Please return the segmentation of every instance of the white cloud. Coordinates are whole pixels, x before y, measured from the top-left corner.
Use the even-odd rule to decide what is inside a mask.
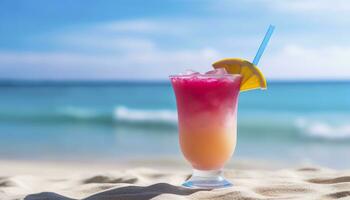
[[[350,79],[350,66],[348,58],[350,54],[350,46],[336,46],[317,48],[311,48],[298,45],[286,45],[281,51],[267,55],[262,59],[261,66],[263,71],[267,77],[275,79]]]
[[[80,54],[74,54],[65,52],[61,53],[54,53],[32,52],[23,52],[19,53],[15,52],[0,52],[0,57],[1,67],[5,67],[7,65],[22,65],[25,69],[27,64],[33,65],[37,65],[56,66],[54,65],[64,66],[68,65],[71,66],[89,65],[100,64],[105,65],[111,62],[103,58],[86,55]]]
[[[82,54],[62,53],[47,53],[29,52],[25,53],[5,52],[0,52],[1,73],[0,78],[46,79],[147,79],[167,79],[168,75],[181,72],[187,69],[192,69],[200,71],[206,71],[209,67],[212,61],[218,59],[220,56],[218,52],[212,49],[203,48],[205,49],[177,51],[164,51],[156,49],[146,51],[140,54],[139,52],[127,52],[122,55],[99,55],[91,56]]]
[[[339,12],[345,12],[350,11],[350,1],[346,0],[249,0],[243,1],[222,0],[218,1],[212,2],[210,0],[208,3],[208,9],[211,9],[215,11],[236,11],[238,12],[242,10],[247,11],[249,10],[259,12],[265,10],[257,10],[260,9],[269,8],[275,11],[282,12],[305,13],[311,14],[316,13],[323,14]]]
[[[166,49],[160,47],[160,41],[144,35],[153,32],[160,32],[172,34],[172,27],[179,25],[179,23],[165,24],[161,21],[157,20],[130,20],[132,21],[111,22],[94,25],[79,31],[74,30],[57,34],[47,39],[62,49],[53,53],[43,52],[26,52],[22,53],[14,52],[0,52],[0,69],[4,73],[0,74],[0,78],[18,78],[41,79],[167,79],[168,75],[182,72],[187,69],[192,69],[200,71],[206,71],[210,66],[212,62],[221,57],[219,52],[215,49],[206,47]],[[179,28],[175,30],[187,30]]]
[[[310,23],[309,26],[314,26],[316,22],[320,26],[327,24],[328,28],[335,25],[342,26],[347,26],[346,23],[350,21],[350,1],[346,0],[250,0],[242,1],[222,0],[220,1],[213,1],[209,3],[211,9],[217,12],[224,13],[228,16],[237,17],[237,15],[233,15],[233,13],[239,13],[238,17],[245,16],[242,20],[247,24],[254,23],[252,24],[258,25],[261,23],[271,23],[283,25],[290,24],[302,26],[306,23]],[[250,19],[250,22],[246,21]]]
[[[180,35],[188,33],[191,29],[191,26],[197,23],[193,23],[193,18],[190,22],[182,19],[177,19],[171,18],[173,19],[145,19],[125,20],[121,20],[108,22],[100,24],[93,28],[99,31],[106,31],[114,33],[127,33],[152,34],[159,35],[157,34],[176,35]]]
[[[146,20],[129,20],[125,21],[121,21],[111,22],[105,24],[100,27],[105,29],[120,32],[153,32],[158,31],[160,30],[160,26],[156,23],[152,21]]]
[[[6,51],[0,52],[0,78],[58,79],[166,79],[169,74],[180,73],[187,69],[192,69],[203,72],[209,70],[212,62],[223,57],[242,57],[253,56],[260,41],[263,33],[254,34],[256,31],[245,26],[256,27],[254,23],[247,25],[246,21],[239,22],[244,25],[226,26],[233,23],[224,22],[215,25],[215,29],[211,28],[212,24],[197,20],[176,19],[168,20],[138,20],[107,22],[88,26],[83,29],[61,32],[55,35],[51,35],[46,41],[53,42],[57,49],[54,53],[32,51],[23,53]],[[347,58],[350,53],[350,45],[343,43],[334,44],[331,48],[327,46],[333,42],[319,43],[323,38],[311,38],[295,34],[294,38],[289,35],[279,35],[278,29],[259,65],[268,78],[277,79],[297,79],[350,78],[350,69]],[[172,34],[177,31],[177,35],[171,35],[177,44],[173,45],[164,45],[168,40],[167,34]],[[299,37],[307,41],[314,40],[314,42],[303,42]],[[181,35],[186,32],[193,35]],[[298,44],[292,46],[287,42]],[[159,34],[165,34],[158,39]],[[280,6],[277,2],[276,7]]]
[[[9,78],[50,79],[144,79],[148,80],[155,79],[167,79],[168,75],[185,71],[187,69],[192,69],[203,72],[209,69],[212,62],[223,57],[221,52],[208,48],[191,50],[164,51],[160,49],[153,49],[142,53],[130,51],[122,55],[102,55],[90,56],[82,54],[54,53],[22,53],[0,52],[0,59],[1,67],[3,72],[1,76],[5,76]],[[350,79],[350,70],[348,58],[350,54],[350,46],[335,46],[327,48],[310,48],[297,45],[287,45],[280,51],[274,52],[264,55],[259,66],[262,70],[268,79],[345,79]]]
[[[350,10],[350,1],[346,0],[291,0],[286,0],[282,1],[272,0],[261,0],[263,1],[257,0],[261,2],[262,2],[267,6],[276,10],[281,11],[285,11],[301,13],[314,14],[319,14],[340,13],[349,12]]]
[[[117,51],[146,51],[154,49],[156,45],[154,42],[149,39],[136,37],[120,36],[115,36],[105,37],[97,35],[81,35],[77,34],[77,35],[62,36],[56,40],[58,42],[65,46],[65,48],[69,47],[70,48],[74,48],[78,47],[81,49],[89,49],[94,52],[98,52],[100,50],[108,51],[114,53]]]

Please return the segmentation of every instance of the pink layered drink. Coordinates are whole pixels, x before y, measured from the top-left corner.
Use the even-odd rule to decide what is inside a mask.
[[[230,158],[235,148],[236,142],[236,123],[237,105],[240,88],[241,79],[241,75],[221,74],[203,74],[196,73],[191,75],[178,75],[170,77],[176,97],[179,123],[179,138],[181,149],[184,155],[196,170],[216,170],[221,169]]]

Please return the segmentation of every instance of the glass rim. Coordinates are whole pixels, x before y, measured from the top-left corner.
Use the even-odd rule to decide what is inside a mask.
[[[169,78],[183,78],[181,77],[186,78],[193,77],[198,76],[196,77],[212,78],[220,79],[221,78],[229,78],[227,77],[231,78],[242,77],[242,75],[240,74],[223,74],[219,75],[215,74],[206,74],[194,75],[188,74],[190,75],[183,75],[180,74],[176,75],[169,75]]]

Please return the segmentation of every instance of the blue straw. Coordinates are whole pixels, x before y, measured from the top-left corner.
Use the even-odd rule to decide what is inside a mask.
[[[255,58],[254,56],[253,64],[257,66],[262,55],[268,43],[275,28],[273,25],[270,25],[261,44],[257,52]]]

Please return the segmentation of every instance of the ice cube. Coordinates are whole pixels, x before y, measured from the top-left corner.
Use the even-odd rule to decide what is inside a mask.
[[[225,68],[220,68],[218,69],[212,70],[205,73],[207,75],[223,75],[227,74],[227,70],[226,72]]]
[[[186,70],[184,74],[183,72],[183,75],[198,75],[201,73],[191,70]]]

